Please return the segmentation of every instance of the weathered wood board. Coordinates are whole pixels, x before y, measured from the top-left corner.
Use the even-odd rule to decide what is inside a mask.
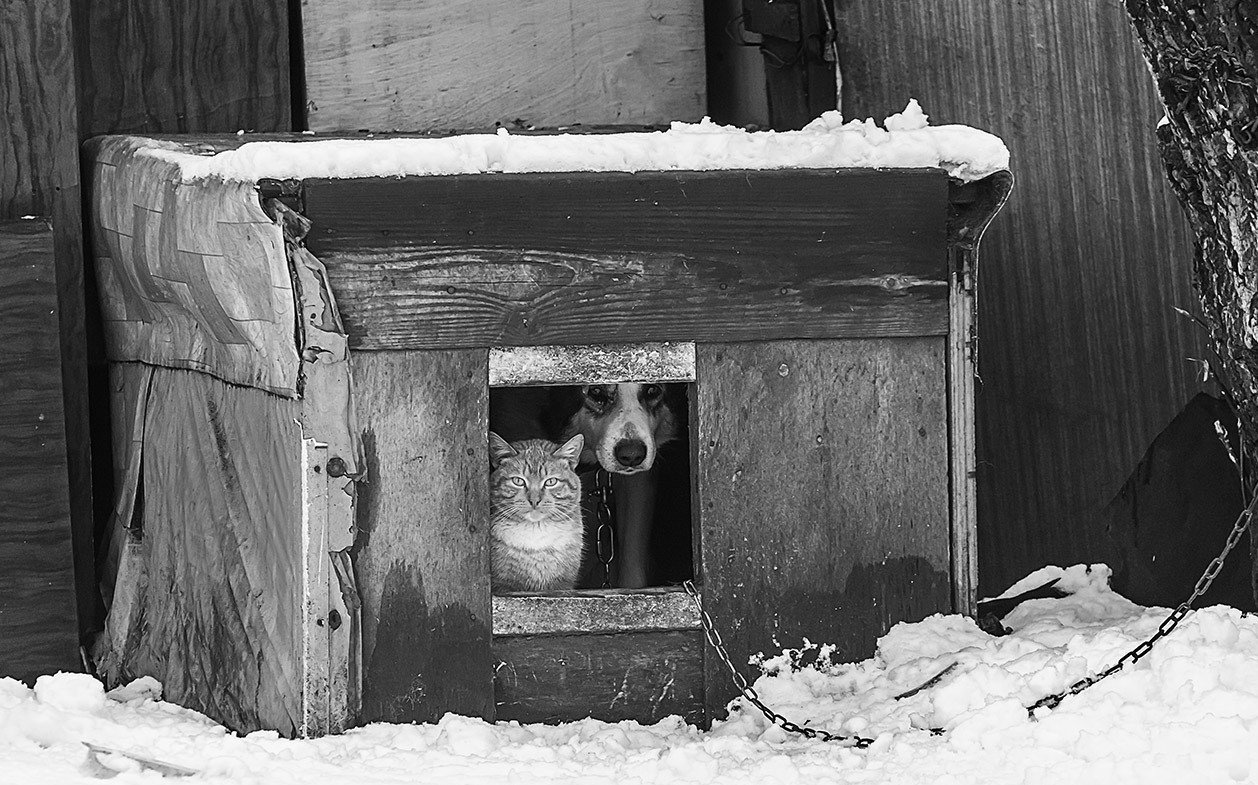
[[[79,123],[75,80],[73,0],[33,0],[0,4],[0,220],[34,214],[52,217],[56,258],[56,286],[61,334],[60,354],[72,526],[75,532],[74,544],[79,616],[84,627],[90,629],[96,611],[92,540],[92,476],[88,412],[87,347],[84,295],[82,211],[78,155]]]
[[[639,341],[715,341],[883,335],[944,335],[948,325],[948,292],[945,254],[947,179],[941,171],[797,170],[792,171],[512,174],[348,180],[306,180],[304,186],[305,214],[314,222],[306,244],[325,264],[354,349],[439,348],[500,345],[622,343],[629,334]]]
[[[706,105],[703,4],[697,0],[643,0],[572,3],[565,0],[521,0],[489,6],[469,0],[439,2],[305,0],[301,3],[308,127],[314,130],[412,130],[484,128],[500,123],[554,127],[574,124],[654,124],[702,118]]]
[[[0,397],[0,621],[0,673],[24,680],[59,669],[76,670],[80,668],[64,413],[63,408],[58,311],[52,229],[44,220],[0,221],[0,343],[7,347],[0,354],[0,375],[5,391]]]
[[[945,341],[941,338],[913,338],[706,344],[698,346],[694,437],[703,599],[736,664],[746,663],[748,655],[799,645],[803,638],[837,645],[840,658],[856,661],[872,655],[875,639],[896,622],[952,610],[949,535],[948,429],[946,409]],[[721,662],[707,658],[706,706],[716,716],[735,693]]]
[[[703,632],[694,630],[663,632],[623,632],[614,634],[495,637],[493,642],[495,699],[498,720],[516,720],[522,723],[571,721],[586,716],[611,721],[630,719],[649,725],[675,713],[695,724],[704,724],[703,671]]]
[[[929,3],[838,2],[838,43],[842,54],[844,115],[882,117],[903,107],[907,96],[917,96],[935,123],[965,123],[999,134],[1013,151],[1018,186],[983,242],[979,293],[978,473],[982,593],[992,595],[1044,563],[1070,564],[1107,558],[1102,510],[1122,485],[1152,440],[1199,388],[1200,364],[1190,358],[1206,358],[1206,333],[1174,309],[1197,310],[1192,281],[1193,237],[1165,178],[1153,129],[1165,111],[1121,0],[1081,3],[1065,0],[1012,3],[1001,0],[935,0]]]
[[[95,0],[75,3],[83,137],[106,133],[169,133],[291,130],[289,35],[289,3],[284,0],[176,0],[172,2],[136,2],[132,0]]]
[[[350,356],[366,463],[366,481],[359,484],[358,523],[361,538],[356,563],[363,609],[364,721],[434,721],[448,711],[492,719],[491,607],[488,539],[487,350],[442,352],[361,352]]]
[[[700,628],[699,614],[688,595],[676,586],[626,590],[619,589],[581,590],[542,593],[513,593],[496,595],[492,598],[494,636],[546,635],[582,633],[605,633],[656,630],[687,630]]]

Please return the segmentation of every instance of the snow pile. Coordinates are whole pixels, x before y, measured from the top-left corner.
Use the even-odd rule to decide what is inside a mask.
[[[177,143],[153,142],[145,154],[178,164],[184,182],[213,178],[251,182],[263,178],[336,178],[466,174],[492,172],[644,171],[867,167],[882,168],[943,168],[952,176],[967,180],[979,179],[1009,166],[1009,151],[998,137],[963,125],[930,126],[919,104],[912,99],[904,111],[886,118],[882,128],[871,119],[845,122],[837,111],[828,112],[798,132],[750,132],[705,120],[696,124],[674,123],[667,132],[598,134],[519,135],[500,128],[496,134],[473,134],[439,138],[326,140],[286,142],[248,142],[237,149],[206,156],[195,155]]]
[[[793,719],[877,738],[872,748],[863,751],[787,735],[740,702],[730,719],[704,734],[672,718],[649,727],[587,720],[555,727],[494,724],[451,715],[434,725],[371,725],[338,737],[292,742],[263,731],[239,738],[195,713],[156,700],[156,684],[147,679],[108,694],[86,677],[64,673],[40,679],[35,691],[9,679],[0,682],[0,780],[36,783],[86,783],[119,770],[115,783],[154,782],[160,774],[125,756],[88,753],[84,741],[197,771],[196,782],[269,783],[474,783],[522,785],[549,783],[926,783],[968,785],[991,783],[1231,783],[1258,780],[1258,621],[1222,606],[1193,613],[1142,661],[1031,721],[1023,706],[1106,666],[1156,629],[1166,610],[1141,608],[1108,590],[1106,567],[1043,570],[1013,588],[1022,591],[1057,576],[1070,597],[1027,601],[1004,620],[1014,634],[992,638],[962,616],[939,616],[897,626],[880,640],[876,657],[857,664],[830,664],[824,645],[768,658],[756,688],[770,705]],[[953,665],[937,683],[906,698],[896,698]]]

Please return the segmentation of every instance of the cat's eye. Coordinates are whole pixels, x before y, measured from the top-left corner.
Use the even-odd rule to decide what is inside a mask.
[[[557,485],[559,481],[558,478],[552,478],[545,479],[544,484],[545,487],[553,487]]]
[[[512,476],[510,480],[512,484],[517,486],[522,487],[526,485],[526,481],[522,477],[516,476]]]

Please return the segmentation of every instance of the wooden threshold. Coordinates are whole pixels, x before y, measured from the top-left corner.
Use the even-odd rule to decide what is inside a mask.
[[[656,587],[641,589],[573,590],[540,594],[515,592],[492,597],[493,633],[495,637],[535,635],[577,635],[601,633],[683,630],[701,630],[700,617],[691,599],[681,587]]]

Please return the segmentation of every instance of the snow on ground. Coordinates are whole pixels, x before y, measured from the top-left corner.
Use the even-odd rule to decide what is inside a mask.
[[[769,657],[755,686],[767,703],[794,719],[877,738],[868,751],[790,737],[744,706],[706,733],[669,718],[653,726],[587,720],[554,727],[499,724],[450,715],[433,725],[371,725],[336,737],[292,742],[264,732],[238,737],[200,715],[156,699],[160,685],[144,679],[106,695],[94,679],[77,673],[41,677],[33,690],[12,679],[0,680],[0,783],[85,783],[121,768],[113,783],[158,782],[162,776],[115,755],[91,761],[83,741],[123,750],[198,771],[190,781],[224,783],[442,783],[507,785],[681,783],[929,783],[1202,784],[1258,781],[1258,620],[1222,606],[1194,612],[1145,659],[1033,721],[1022,707],[1108,665],[1155,629],[1167,611],[1137,606],[1109,590],[1107,567],[1041,569],[1010,591],[1022,591],[1057,576],[1068,597],[1027,601],[1004,620],[1014,634],[992,638],[964,617],[940,615],[896,626],[880,640],[875,658],[856,664],[829,664],[827,646]],[[894,698],[953,664],[957,665],[936,685],[902,701]]]
[[[248,142],[237,149],[206,156],[193,154],[175,142],[149,141],[145,154],[178,164],[184,182],[215,178],[251,182],[262,178],[371,177],[509,172],[638,171],[871,167],[882,168],[943,168],[952,176],[967,180],[979,179],[1009,166],[1009,150],[997,136],[962,125],[931,126],[918,103],[912,99],[904,111],[886,118],[881,128],[871,119],[844,122],[838,111],[827,112],[800,131],[754,132],[704,121],[696,124],[676,122],[665,132],[534,135],[512,134],[502,128],[495,134],[469,134],[439,138],[375,139],[336,139],[284,142]]]

